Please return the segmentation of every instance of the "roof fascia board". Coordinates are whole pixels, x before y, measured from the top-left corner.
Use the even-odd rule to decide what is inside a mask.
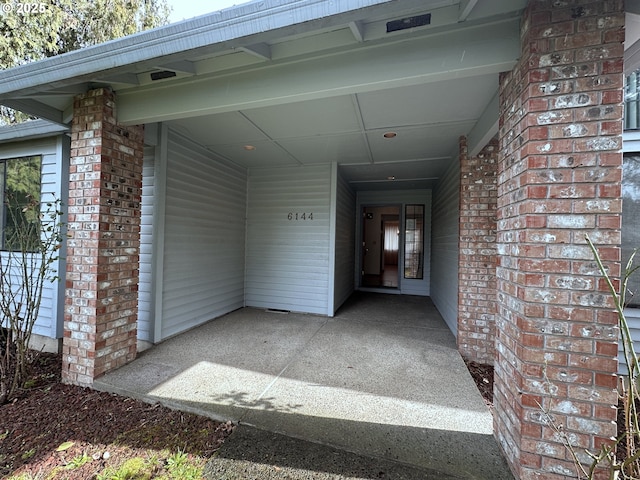
[[[258,2],[253,2],[118,39],[94,46],[13,68],[0,73],[0,98],[7,98],[11,93],[23,91],[29,93],[41,86],[63,85],[70,79],[95,79],[96,73],[109,70],[117,72],[117,68],[165,57],[187,51],[283,28],[382,4],[399,2],[390,0],[351,0],[347,2],[328,2],[324,0],[265,0]]]

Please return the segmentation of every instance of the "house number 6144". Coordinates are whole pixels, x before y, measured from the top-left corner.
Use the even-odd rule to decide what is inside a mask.
[[[294,212],[289,212],[287,216],[288,220],[292,221],[294,220],[298,221],[299,220],[313,220],[313,213],[308,213],[302,212],[304,213]]]

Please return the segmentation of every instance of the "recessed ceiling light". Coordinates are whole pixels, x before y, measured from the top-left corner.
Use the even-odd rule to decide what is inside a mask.
[[[243,148],[247,151],[252,151],[256,150],[256,147],[252,145],[245,145]]]
[[[398,135],[397,134],[396,132],[387,132],[383,134],[383,137],[389,139],[394,138]]]

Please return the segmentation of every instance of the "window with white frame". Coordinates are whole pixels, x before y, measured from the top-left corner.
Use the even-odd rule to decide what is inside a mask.
[[[625,91],[624,126],[625,130],[636,130],[640,128],[640,71],[635,71],[625,77]]]
[[[31,250],[27,245],[38,243],[40,233],[35,221],[39,213],[39,209],[41,185],[41,169],[42,159],[40,155],[6,159],[0,159],[0,191],[3,201],[0,211],[0,225],[1,230],[0,246],[3,251],[17,248],[18,244],[16,227],[20,225],[33,226],[33,228],[20,229],[22,235],[26,235],[21,244]],[[34,208],[29,208],[30,204]]]
[[[640,249],[640,153],[626,153],[624,156],[622,189],[623,205],[622,212],[622,267],[624,268],[635,249]],[[630,279],[626,296],[628,306],[640,307],[640,271],[637,271]],[[640,266],[640,250],[634,260],[633,266]]]

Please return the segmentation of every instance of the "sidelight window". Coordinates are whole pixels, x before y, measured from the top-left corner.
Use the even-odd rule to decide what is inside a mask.
[[[405,237],[404,260],[404,279],[423,279],[424,259],[424,223],[425,205],[405,205]]]

